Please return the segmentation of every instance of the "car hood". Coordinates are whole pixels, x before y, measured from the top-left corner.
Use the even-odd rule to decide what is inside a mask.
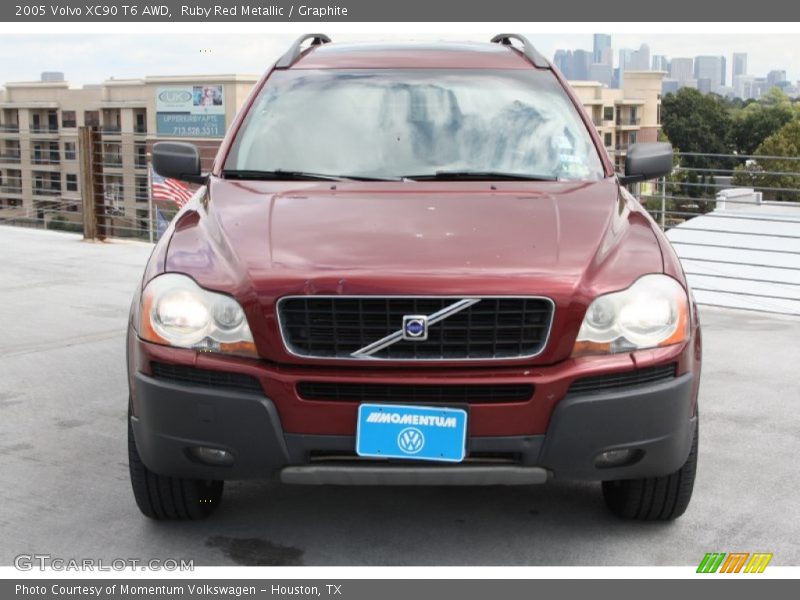
[[[179,218],[170,242],[165,270],[187,272],[206,286],[234,291],[249,287],[260,294],[283,295],[288,293],[505,294],[561,289],[593,284],[604,270],[606,286],[628,285],[638,272],[662,271],[661,255],[648,218],[637,204],[622,196],[614,178],[596,182],[464,182],[352,183],[231,181],[215,179],[210,182],[208,200]]]

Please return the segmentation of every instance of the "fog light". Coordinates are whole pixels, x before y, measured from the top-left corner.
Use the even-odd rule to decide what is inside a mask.
[[[640,459],[644,452],[638,450],[624,449],[622,450],[613,450],[604,452],[597,455],[595,462],[596,468],[604,468],[617,467],[634,463]]]
[[[217,466],[228,466],[232,465],[234,461],[233,456],[231,453],[224,450],[207,447],[192,447],[189,451],[192,457],[206,464]]]

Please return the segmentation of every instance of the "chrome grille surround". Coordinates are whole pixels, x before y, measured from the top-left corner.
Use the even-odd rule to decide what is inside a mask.
[[[552,299],[541,296],[494,296],[338,295],[301,295],[281,297],[276,304],[276,313],[282,341],[287,352],[297,357],[321,360],[425,362],[467,362],[528,359],[540,355],[547,346],[555,313],[555,304]],[[402,317],[406,314],[438,315],[430,326],[431,338],[417,343],[402,339]],[[526,340],[522,331],[518,340],[504,339],[499,341],[482,338],[471,340],[466,336],[474,331],[494,331],[495,339],[499,331],[513,332],[521,329],[522,324],[526,330],[534,329],[539,332]],[[431,346],[457,347],[459,339],[444,340],[446,334],[460,336],[467,347],[466,353],[453,350],[436,353],[429,350]],[[513,323],[513,303],[522,306],[522,322]],[[482,347],[492,344],[493,352],[476,353],[469,350],[469,344]],[[410,344],[428,345],[424,352],[409,349]],[[327,332],[327,336],[309,335],[314,329]],[[509,352],[507,347],[514,344],[518,347],[516,352]],[[465,319],[468,327],[455,328]],[[507,349],[497,353],[497,343]],[[380,344],[393,337],[397,339],[387,344]],[[486,323],[487,319],[493,319],[494,325]],[[381,302],[387,310],[378,309]],[[322,350],[315,349],[313,345],[322,346]],[[343,323],[336,317],[345,317]],[[311,302],[314,309],[307,308]],[[301,312],[303,323],[299,322]]]

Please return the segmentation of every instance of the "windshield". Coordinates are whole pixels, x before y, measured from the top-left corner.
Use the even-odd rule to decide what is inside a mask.
[[[281,173],[312,174],[320,177],[389,178],[482,174],[491,179],[500,174],[541,179],[594,180],[604,177],[599,155],[574,105],[551,72],[532,69],[521,70],[415,69],[302,70],[274,71],[250,110],[232,146],[224,171],[257,174],[269,179]]]

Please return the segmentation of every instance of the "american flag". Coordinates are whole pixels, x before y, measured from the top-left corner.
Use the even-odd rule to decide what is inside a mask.
[[[181,209],[188,201],[193,196],[193,192],[183,183],[175,179],[167,178],[161,176],[151,169],[151,185],[153,200],[161,200],[173,202]]]

